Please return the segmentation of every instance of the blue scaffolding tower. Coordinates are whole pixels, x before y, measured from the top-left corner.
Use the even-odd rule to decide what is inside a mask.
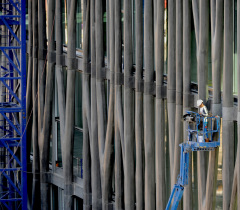
[[[0,7],[0,73],[0,209],[27,209],[27,181],[26,140],[26,59],[26,28],[25,24],[26,6],[25,0],[0,0]]]

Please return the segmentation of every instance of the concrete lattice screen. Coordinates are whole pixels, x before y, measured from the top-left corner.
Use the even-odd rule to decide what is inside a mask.
[[[234,39],[233,32],[235,26],[240,33],[240,1],[208,0],[168,0],[166,5],[165,0],[119,0],[74,0],[62,1],[28,0],[28,76],[27,93],[28,113],[32,112],[32,120],[28,128],[28,141],[33,149],[32,169],[33,173],[31,202],[32,208],[48,209],[51,196],[56,186],[62,191],[57,197],[63,209],[71,209],[74,205],[76,197],[82,198],[84,209],[129,209],[165,209],[168,197],[179,173],[180,153],[179,144],[186,139],[186,128],[181,116],[188,110],[197,110],[196,100],[200,98],[209,103],[212,115],[221,115],[221,147],[209,153],[200,152],[190,157],[190,184],[185,188],[181,209],[234,209],[236,204],[240,205],[240,175],[239,159],[240,145],[236,142],[240,136],[238,119],[240,104],[234,103],[233,86],[239,78],[233,78],[240,69],[240,65],[233,65],[233,43],[237,43],[237,52],[240,52],[240,41]],[[236,9],[237,15],[234,20],[237,24],[233,25],[233,13]],[[49,156],[51,138],[51,158]],[[207,78],[211,72],[211,81]],[[81,169],[81,158],[83,171]]]

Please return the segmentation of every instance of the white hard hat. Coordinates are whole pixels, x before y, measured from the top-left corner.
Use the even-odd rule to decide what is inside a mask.
[[[197,101],[197,106],[199,107],[203,102],[204,101],[200,99],[198,100]]]

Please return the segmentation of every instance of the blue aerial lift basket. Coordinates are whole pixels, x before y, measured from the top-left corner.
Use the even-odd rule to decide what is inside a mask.
[[[187,115],[184,115],[184,119],[188,124],[187,133],[188,131],[188,138],[186,142],[180,144],[181,149],[180,166],[180,173],[178,177],[177,184],[175,184],[172,191],[166,208],[167,210],[171,208],[173,210],[177,209],[179,203],[182,198],[184,188],[188,183],[189,161],[189,153],[193,151],[210,151],[215,149],[220,146],[220,117],[216,116],[214,117],[210,116],[204,117],[195,112],[187,111]],[[171,206],[172,203],[172,208]]]
[[[1,0],[0,7],[0,73],[0,209],[27,209],[27,187],[26,136],[26,28],[25,24],[26,6],[25,0]]]

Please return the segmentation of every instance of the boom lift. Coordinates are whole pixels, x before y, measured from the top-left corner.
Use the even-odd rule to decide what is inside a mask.
[[[217,117],[204,117],[195,112],[187,111],[187,115],[184,115],[184,119],[188,124],[188,128],[187,130],[188,134],[188,138],[186,142],[180,144],[181,149],[180,166],[180,173],[178,177],[177,184],[175,184],[171,193],[169,200],[167,204],[166,210],[169,210],[172,203],[172,210],[177,209],[179,203],[182,197],[185,185],[188,185],[189,161],[189,153],[193,151],[210,151],[215,149],[220,146],[220,117],[216,116]],[[207,138],[208,142],[204,140]]]

